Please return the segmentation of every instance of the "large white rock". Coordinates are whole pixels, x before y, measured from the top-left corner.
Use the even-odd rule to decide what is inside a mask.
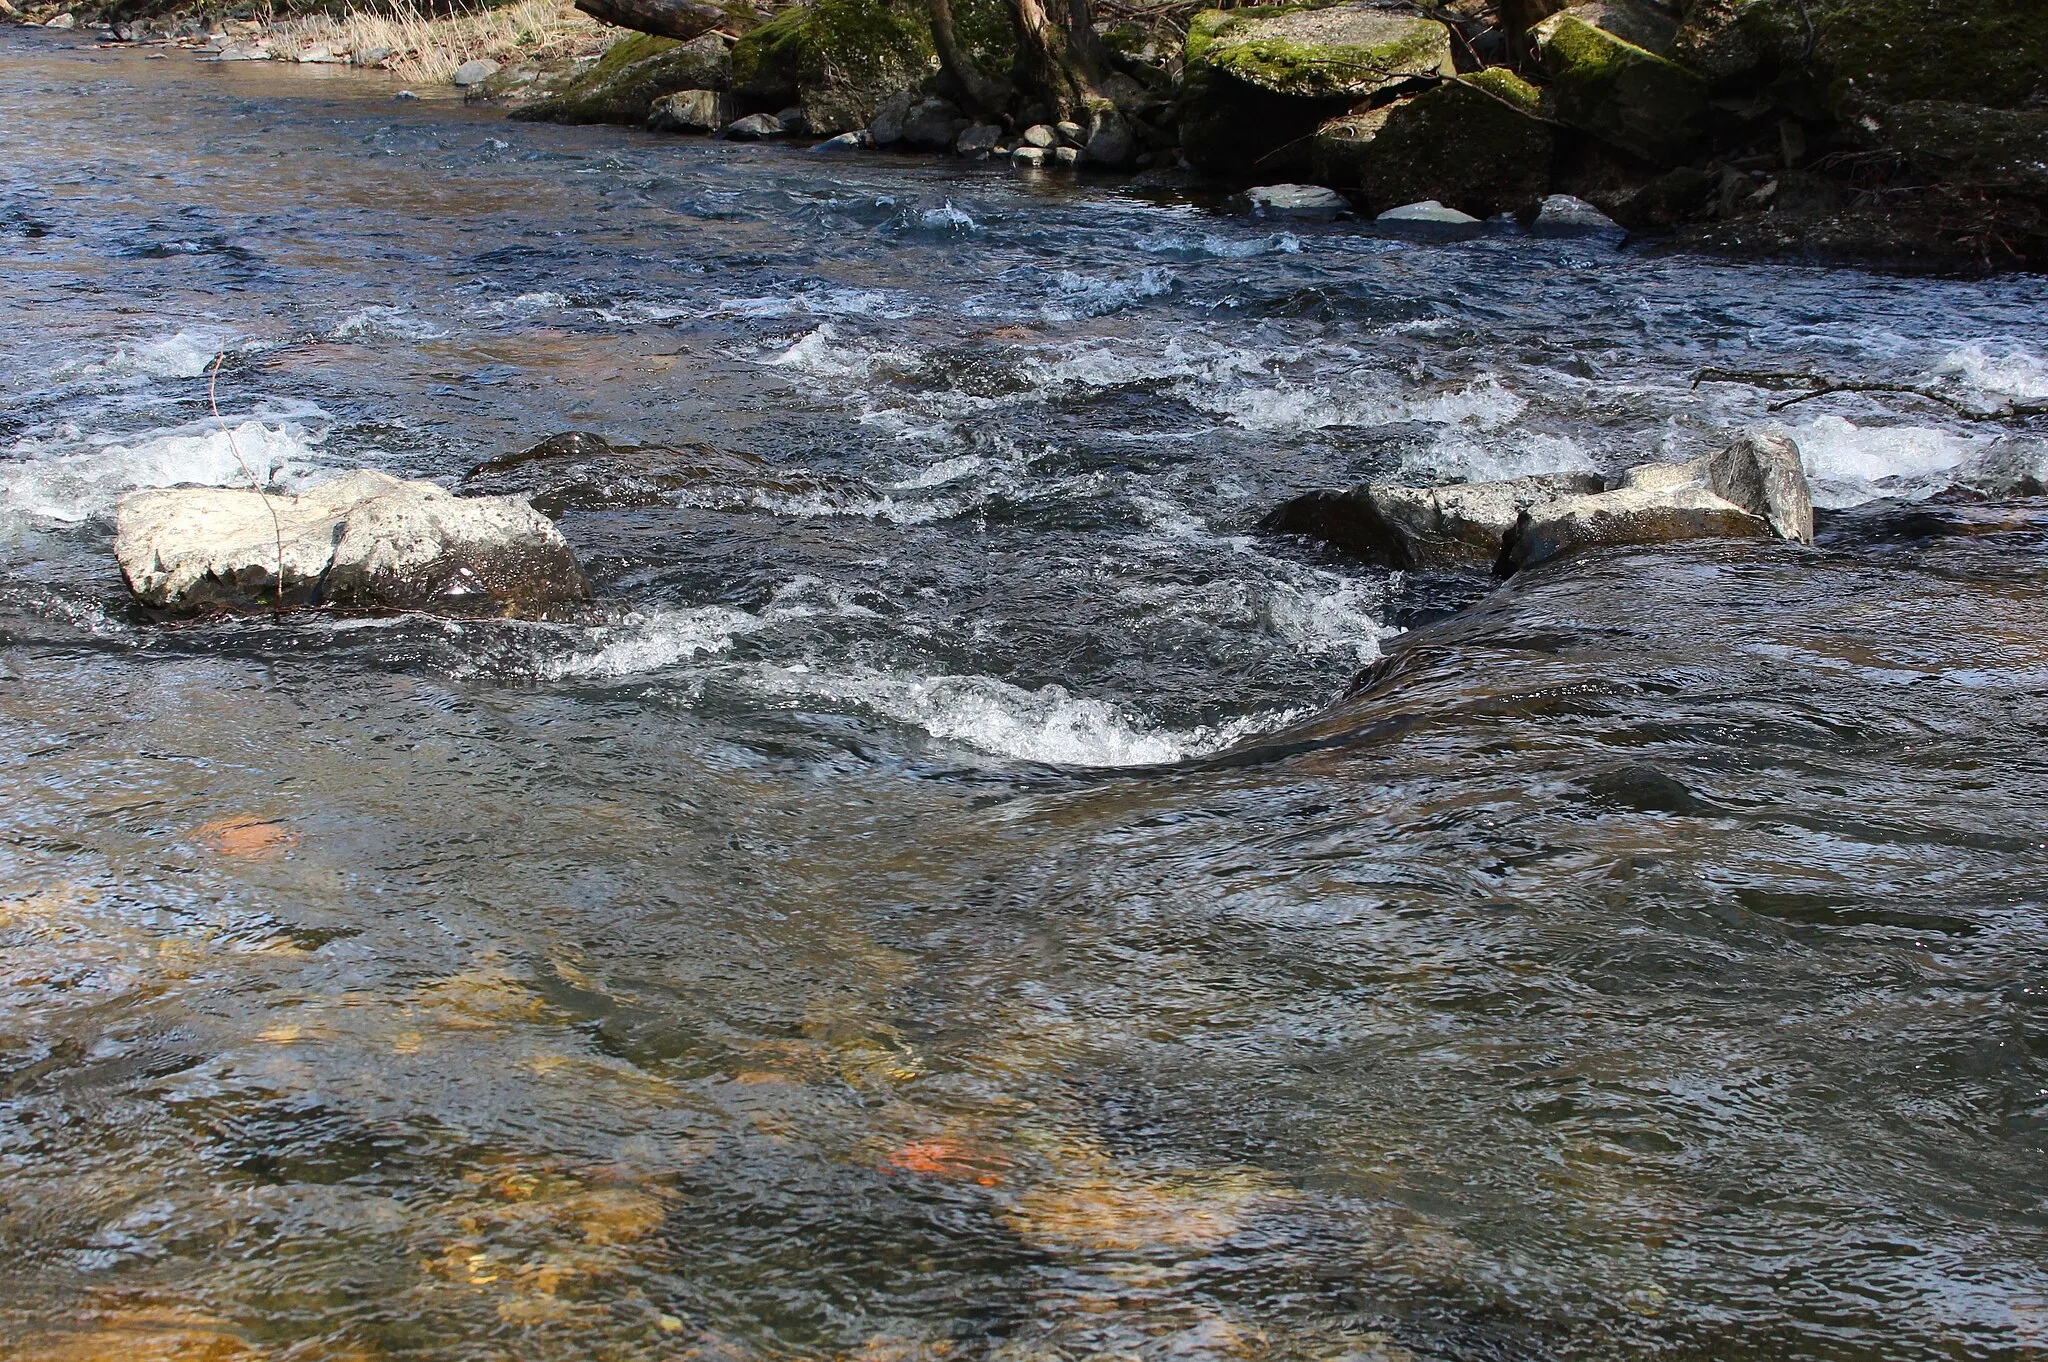
[[[219,488],[146,489],[128,494],[118,505],[115,554],[131,590],[146,606],[177,612],[319,607],[371,611],[417,610],[443,614],[545,616],[590,597],[588,582],[554,524],[519,497],[458,497],[435,485],[361,469],[294,498]]]

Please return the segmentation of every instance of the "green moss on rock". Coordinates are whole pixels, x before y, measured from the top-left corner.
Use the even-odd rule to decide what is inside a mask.
[[[686,42],[636,33],[613,44],[594,65],[557,92],[514,112],[513,118],[576,124],[599,123],[644,124],[654,103],[666,95],[684,89],[724,90],[730,83],[730,61],[723,40],[711,34]]]
[[[1623,150],[1653,161],[1670,162],[1679,159],[1703,135],[1707,106],[1707,86],[1701,77],[1669,60],[1620,39],[1566,12],[1552,16],[1534,29],[1539,59],[1551,82],[1556,117]]]
[[[892,4],[884,0],[816,0],[812,4],[789,9],[741,38],[733,49],[734,86],[745,99],[761,105],[802,104],[814,132],[832,133],[867,125],[881,101],[895,91],[917,84],[932,68],[935,60],[928,20],[912,3]]]
[[[1431,198],[1480,218],[1517,210],[1539,201],[1549,190],[1554,139],[1551,129],[1540,117],[1540,92],[1509,71],[1494,69],[1463,77],[1385,109],[1351,115],[1324,125],[1316,134],[1317,169],[1332,183],[1361,189],[1374,212]]]
[[[1383,97],[1409,82],[1451,72],[1449,32],[1442,24],[1361,4],[1342,4],[1311,8],[1276,6],[1204,11],[1193,18],[1186,42],[1179,120],[1182,149],[1197,168],[1219,178],[1272,181],[1310,172],[1309,140],[1320,125],[1370,99]]]
[[[1449,30],[1438,21],[1385,11],[1366,4],[1343,4],[1314,8],[1267,6],[1201,12],[1191,24],[1185,50],[1189,68],[1200,66],[1254,88],[1293,98],[1320,99],[1344,97],[1361,99],[1415,77],[1452,72]]]

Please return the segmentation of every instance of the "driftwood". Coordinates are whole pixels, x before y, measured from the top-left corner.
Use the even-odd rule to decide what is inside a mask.
[[[1807,401],[1834,394],[1889,394],[1913,396],[1942,405],[1964,419],[1983,421],[2004,421],[2048,416],[2048,404],[2008,402],[2002,408],[1988,411],[1975,407],[1952,394],[1921,386],[1886,382],[1832,379],[1812,372],[1728,370],[1710,367],[1697,372],[1692,385],[1695,389],[1703,382],[1732,382],[1777,391],[1797,390],[1797,395],[1769,405],[1773,413]]]
[[[728,19],[725,11],[705,0],[576,0],[576,8],[604,22],[647,33],[680,40],[694,39],[718,27]]]

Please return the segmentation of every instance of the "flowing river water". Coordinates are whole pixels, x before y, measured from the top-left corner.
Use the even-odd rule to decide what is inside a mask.
[[[378,78],[95,50],[79,35],[0,37],[0,343],[0,1356],[73,1359],[2024,1358],[2048,1349],[2048,534],[2039,430],[1961,420],[1934,404],[1842,398],[1768,412],[1769,394],[1691,379],[1710,363],[1927,382],[1975,403],[2048,396],[2048,287],[1717,262],[1500,234],[1448,246],[1249,221],[1140,193],[964,165],[516,124],[448,101],[394,102]],[[256,475],[286,490],[362,464],[443,482],[563,429],[707,452],[702,477],[645,479],[629,456],[552,496],[604,610],[582,625],[303,618],[161,627],[131,610],[110,558],[112,506],[128,487],[243,480],[203,375],[224,350],[219,406]],[[1448,480],[1686,456],[1757,424],[1791,431],[1828,509],[1818,548],[1725,544],[1583,554],[1497,589],[1392,576],[1253,529],[1283,497],[1372,478]]]

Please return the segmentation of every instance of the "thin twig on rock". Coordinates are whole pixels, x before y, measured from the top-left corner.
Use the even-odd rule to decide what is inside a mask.
[[[217,380],[225,358],[225,350],[218,354],[209,374],[209,406],[227,438],[232,454],[272,519],[276,546],[276,569],[273,588],[273,617],[281,619],[283,612],[282,594],[284,563],[281,524],[273,502],[242,455],[232,427],[227,424],[219,409],[216,398]]]
[[[1819,397],[1842,393],[1865,394],[1892,394],[1918,397],[1944,406],[1965,419],[1981,421],[2006,421],[2048,416],[2048,403],[2007,402],[2002,409],[1985,411],[1954,395],[1922,386],[1876,381],[1834,379],[1808,371],[1742,371],[1708,367],[1697,372],[1691,386],[1696,389],[1703,381],[1740,383],[1775,391],[1804,388],[1795,396],[1771,404],[1767,410],[1777,412]]]

